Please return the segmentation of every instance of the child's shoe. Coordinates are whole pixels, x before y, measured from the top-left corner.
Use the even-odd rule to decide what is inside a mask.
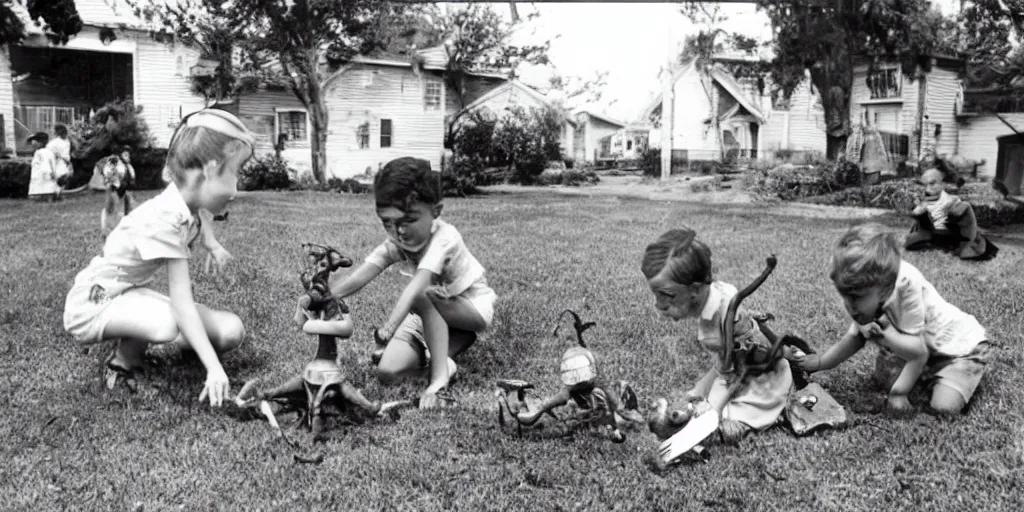
[[[136,393],[138,389],[138,384],[136,376],[137,368],[127,368],[119,362],[115,361],[116,352],[112,352],[104,361],[102,369],[102,376],[104,384],[108,390],[113,390],[118,387],[123,386],[131,393]]]

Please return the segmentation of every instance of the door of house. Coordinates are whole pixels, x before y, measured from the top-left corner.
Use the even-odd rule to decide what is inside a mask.
[[[1006,167],[1003,182],[1005,184],[1010,195],[1018,196],[1022,194],[1022,176],[1024,176],[1024,144],[1018,143],[1013,144],[1006,144]]]

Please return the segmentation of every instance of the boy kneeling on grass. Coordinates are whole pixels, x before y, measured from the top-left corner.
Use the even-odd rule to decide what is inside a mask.
[[[64,318],[65,329],[80,343],[89,344],[111,339],[119,340],[116,348],[105,361],[105,378],[108,388],[123,384],[134,390],[136,373],[144,367],[143,356],[149,344],[168,344],[175,348],[193,350],[206,368],[208,376],[198,399],[209,397],[211,406],[220,406],[229,395],[229,381],[217,355],[238,347],[244,336],[243,322],[235,314],[195,304],[188,264],[194,242],[199,238],[220,268],[231,256],[215,239],[209,226],[203,226],[198,210],[204,209],[214,214],[223,213],[237,192],[237,172],[253,153],[254,137],[238,118],[223,111],[207,108],[187,116],[171,139],[164,174],[173,179],[163,192],[130,212],[106,238],[102,254],[94,258],[76,277],[66,299]],[[168,277],[169,297],[148,287],[158,272],[165,269]]]
[[[869,223],[853,227],[839,239],[833,251],[831,277],[853,322],[839,342],[823,354],[795,354],[791,348],[786,348],[786,357],[808,372],[831,369],[854,355],[869,341],[881,349],[876,362],[875,379],[889,391],[888,405],[894,412],[905,413],[913,409],[907,397],[921,376],[934,381],[930,404],[931,409],[939,413],[954,414],[960,412],[971,399],[986,370],[992,349],[984,329],[975,317],[946,302],[917,268],[901,258],[901,249],[895,236],[879,224]]]
[[[390,161],[375,178],[374,187],[377,214],[387,234],[385,241],[373,250],[362,264],[331,290],[336,297],[345,298],[356,293],[390,266],[398,264],[400,272],[411,279],[396,302],[386,324],[374,331],[376,342],[384,347],[373,353],[379,380],[387,384],[403,376],[422,375],[429,363],[430,383],[421,396],[420,408],[431,408],[437,405],[437,393],[446,387],[458,368],[452,358],[466,350],[492,323],[496,294],[487,284],[484,268],[470,252],[457,229],[439,218],[443,207],[439,173],[432,172],[428,160],[406,157]],[[296,313],[296,321],[301,325],[307,319],[300,306]]]

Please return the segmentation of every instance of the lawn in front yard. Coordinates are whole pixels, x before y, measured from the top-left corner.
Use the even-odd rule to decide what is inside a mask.
[[[598,324],[586,334],[605,378],[630,380],[644,404],[657,397],[684,391],[710,366],[713,357],[697,348],[694,322],[671,323],[658,317],[638,265],[644,246],[666,229],[688,224],[712,248],[716,277],[742,288],[761,271],[770,252],[778,255],[778,269],[744,305],[775,314],[775,332],[794,331],[820,350],[835,342],[849,323],[827,276],[828,247],[853,220],[773,216],[757,205],[709,205],[547,194],[494,195],[446,201],[443,217],[459,229],[499,296],[493,329],[460,359],[460,375],[452,390],[460,403],[452,409],[405,412],[398,422],[338,427],[327,442],[311,448],[308,435],[292,433],[306,449],[324,454],[322,465],[297,464],[263,421],[245,422],[196,402],[205,373],[196,361],[157,370],[152,381],[161,389],[135,395],[100,391],[97,350],[85,355],[62,329],[63,300],[75,274],[100,250],[99,196],[75,197],[57,204],[0,201],[0,376],[3,380],[0,465],[4,510],[182,510],[483,510],[891,510],[1008,510],[1017,506],[1024,484],[1024,343],[1021,247],[1016,240],[1004,240],[999,258],[983,264],[963,262],[938,252],[908,255],[946,298],[978,318],[1001,348],[967,415],[948,422],[923,413],[902,420],[871,412],[883,396],[869,382],[875,351],[871,347],[834,371],[813,376],[854,413],[852,427],[798,439],[782,427],[749,437],[737,448],[712,445],[710,460],[656,473],[642,461],[658,444],[647,430],[630,431],[625,444],[614,444],[598,433],[582,433],[570,438],[523,438],[498,429],[493,382],[500,377],[535,381],[540,395],[557,390],[557,360],[565,348],[549,336],[558,312],[571,307]],[[316,343],[289,322],[299,292],[298,258],[302,241],[332,244],[359,262],[383,237],[371,197],[305,192],[251,193],[236,200],[228,223],[217,223],[217,235],[236,258],[221,277],[198,276],[202,253],[193,266],[197,301],[239,313],[249,333],[245,345],[223,359],[235,391],[249,378],[273,385],[297,374],[314,353]],[[373,326],[383,323],[404,281],[391,271],[349,301],[357,326],[355,338],[340,343],[340,362],[369,398],[396,399],[416,394],[425,383],[381,387],[369,366]],[[889,219],[895,230],[907,230],[907,222]]]

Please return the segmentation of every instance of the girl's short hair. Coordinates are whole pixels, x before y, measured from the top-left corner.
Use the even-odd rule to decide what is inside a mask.
[[[902,257],[900,245],[894,234],[879,223],[864,223],[851,228],[839,238],[833,249],[830,277],[840,294],[845,294],[872,287],[881,287],[889,290],[895,285]]]
[[[711,250],[703,243],[696,239],[696,232],[688,228],[684,228],[666,231],[653,243],[646,247],[641,265],[641,270],[647,279],[651,279],[667,268],[673,281],[680,284],[707,283],[712,283]]]
[[[234,143],[243,143],[255,148],[255,137],[236,116],[218,109],[205,109],[190,114],[184,118],[172,137],[168,151],[165,178],[169,178],[179,185],[183,182],[187,170],[200,169],[208,162],[215,160],[222,163],[222,169],[228,152],[228,145]]]
[[[422,159],[410,157],[402,157],[388,162],[375,177],[374,184],[374,191],[377,208],[394,207],[406,212],[412,203],[417,202],[433,205],[441,202],[442,198],[440,183],[440,174],[432,171],[429,161]]]

